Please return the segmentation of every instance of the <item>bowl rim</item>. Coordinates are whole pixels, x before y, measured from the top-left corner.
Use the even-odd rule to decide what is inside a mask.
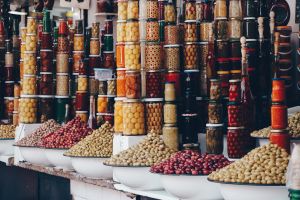
[[[104,163],[102,164],[106,166],[116,167],[117,169],[117,167],[122,168],[149,168],[152,166],[132,166],[118,165],[112,165]]]
[[[227,182],[217,181],[207,178],[208,181],[221,184],[236,185],[252,186],[258,186],[256,187],[263,186],[285,186],[285,184],[261,184],[249,183],[233,182]]]
[[[173,176],[177,177],[181,176],[194,177],[205,177],[206,175],[206,178],[209,174],[208,175],[200,174],[196,175],[188,174],[169,174],[157,173],[153,172],[149,171],[154,174],[158,174],[164,176]]]
[[[29,146],[23,145],[13,144],[13,146],[23,148],[42,148],[38,146]]]
[[[67,155],[63,154],[64,156],[74,158],[108,158],[106,159],[110,158],[112,157],[104,157],[90,156],[75,156]]]
[[[0,142],[2,139],[3,141],[6,140],[15,140],[15,138],[0,138]]]
[[[71,148],[50,148],[44,147],[40,147],[41,149],[54,150],[68,150]]]
[[[264,137],[266,136],[261,137],[257,136],[253,136],[251,135],[252,138],[261,139],[269,139],[269,137]],[[298,137],[290,137],[290,140],[300,140],[300,136]]]

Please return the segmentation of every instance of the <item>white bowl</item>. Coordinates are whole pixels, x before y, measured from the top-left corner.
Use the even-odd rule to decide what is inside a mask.
[[[47,158],[45,152],[45,150],[41,148],[37,147],[28,147],[18,146],[21,154],[23,156],[24,160],[30,163],[31,163],[44,166],[52,166],[48,159]]]
[[[140,190],[162,190],[163,188],[160,178],[160,175],[156,174],[150,173],[150,167],[115,167],[114,165],[113,170],[114,175],[118,181],[122,184],[131,188],[137,189]]]
[[[112,167],[103,165],[103,162],[108,159],[107,158],[85,157],[71,157],[72,165],[75,170],[75,171],[84,176],[92,178],[100,178],[107,179],[112,178],[113,173],[113,169]]]
[[[207,176],[202,176],[180,175],[161,175],[161,178],[164,189],[169,193],[174,196],[180,199],[189,200],[219,200],[223,199],[220,190],[219,184],[207,181]]]
[[[71,159],[70,157],[67,157],[63,155],[67,150],[68,149],[44,149],[46,156],[50,163],[54,166],[58,168],[61,168],[65,170],[73,170]]]
[[[14,139],[0,139],[0,155],[13,155],[14,153],[14,149],[13,145],[14,143]]]
[[[220,184],[221,192],[225,200],[289,200],[289,194],[287,189],[286,186],[275,186],[253,185],[248,185],[228,184]]]

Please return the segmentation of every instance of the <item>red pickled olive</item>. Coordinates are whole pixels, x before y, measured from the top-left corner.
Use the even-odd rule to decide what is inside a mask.
[[[161,72],[159,71],[148,71],[150,72],[146,72],[146,97],[149,98],[163,98],[162,89]]]
[[[287,131],[288,130],[271,130],[270,141],[272,144],[276,144],[280,147],[285,149],[289,154],[290,152],[290,136]]]

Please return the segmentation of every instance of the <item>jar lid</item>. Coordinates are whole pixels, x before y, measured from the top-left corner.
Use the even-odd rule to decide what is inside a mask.
[[[89,79],[95,79],[95,76],[89,76]]]
[[[102,97],[111,98],[115,98],[117,96],[115,95],[98,95],[98,97]]]
[[[217,100],[213,100],[209,99],[209,104],[221,104],[221,102]]]
[[[217,71],[218,76],[219,75],[223,75],[230,74],[230,72],[228,71]]]
[[[125,42],[125,45],[139,45],[141,43],[139,42]]]
[[[154,102],[162,102],[165,100],[162,98],[146,98],[142,100],[145,102],[151,102],[149,103]]]
[[[287,106],[282,102],[272,102],[271,105],[274,106],[281,106],[286,108]]]
[[[111,19],[106,19],[104,20],[105,22],[110,21],[114,21]]]
[[[165,71],[162,69],[158,70],[146,70],[148,71],[144,70],[140,70],[142,71],[145,71],[147,73],[161,73]]]
[[[72,99],[75,99],[77,97],[75,96],[71,96]]]
[[[199,43],[195,42],[185,42],[184,45],[197,45]]]
[[[148,41],[147,40],[146,45],[156,45],[161,46],[160,43],[161,42],[153,41]]]
[[[276,81],[284,81],[286,79],[280,78],[274,78],[271,80]]]
[[[227,104],[228,106],[233,105],[240,105],[242,103],[238,102],[230,101],[232,102],[228,102]]]
[[[201,70],[195,69],[191,70],[184,70],[184,73],[197,73]]]
[[[25,54],[36,54],[36,52],[34,51],[24,51]]]
[[[73,51],[73,54],[84,54],[84,51]],[[66,51],[64,54],[68,54]],[[62,53],[63,53],[63,52],[62,51]]]
[[[89,39],[94,41],[97,40],[100,42],[99,38],[91,38]]]
[[[26,33],[26,36],[36,36],[36,33]]]
[[[289,59],[279,59],[279,61],[278,62],[282,64],[291,64],[292,61]]]
[[[116,42],[116,46],[124,46],[125,44],[125,42]]]
[[[115,97],[114,100],[117,101],[122,101],[126,100],[126,97]]]
[[[66,99],[70,97],[68,96],[61,96],[55,95],[55,98],[60,99]]]
[[[220,82],[220,79],[210,79],[210,82]]]
[[[240,45],[240,39],[238,39],[230,38],[229,41],[231,43],[239,43]]]
[[[176,22],[168,22],[164,25],[167,26],[176,26]]]
[[[245,129],[245,127],[227,127],[228,130],[240,130]]]
[[[50,72],[40,72],[40,75],[52,75],[54,73]]]
[[[120,23],[126,23],[126,20],[118,20],[115,22]]]
[[[227,22],[227,17],[216,17],[215,20],[216,22],[221,21],[225,21],[226,20]],[[232,19],[232,18],[231,17],[231,19]]]
[[[87,75],[78,75],[78,78],[87,78]]]
[[[203,97],[196,97],[196,100],[201,101],[199,100],[203,100]]]
[[[199,45],[208,45],[209,42],[198,42]]]
[[[28,16],[27,19],[36,19],[36,17],[34,16]],[[64,21],[64,19],[59,19],[60,22],[61,20]],[[26,27],[23,27],[21,28],[26,29]]]
[[[113,37],[113,34],[104,34],[104,37]]]
[[[24,98],[38,98],[38,95],[22,95],[19,97]]]
[[[54,50],[50,49],[41,49],[40,52],[52,52]]]
[[[180,70],[168,70],[167,73],[176,73],[180,74]]]
[[[68,76],[70,74],[66,73],[56,73],[57,76]]]
[[[44,35],[48,35],[52,33],[48,32],[44,32],[43,30],[42,34]]]
[[[225,125],[223,124],[208,124],[210,123],[206,124],[206,127],[223,127]]]
[[[15,97],[4,97],[5,100],[10,100],[10,101],[15,99],[13,98]]]
[[[126,22],[139,22],[139,20],[137,19],[130,19],[126,20]]]
[[[100,55],[89,55],[89,57],[100,57]]]
[[[112,54],[113,53],[114,55],[114,51],[103,51],[103,54]]]
[[[76,93],[87,93],[87,91],[76,91]]]
[[[38,95],[39,98],[52,98],[52,99],[56,96],[52,95]]]
[[[242,81],[239,79],[231,79],[230,78],[229,83],[233,83],[240,82]]]
[[[112,113],[96,113],[97,116],[114,116],[114,114]]]
[[[286,129],[271,129],[270,132],[273,133],[280,133],[287,134],[288,130]]]
[[[75,111],[76,114],[87,114],[89,112],[87,111]]]
[[[220,43],[224,42],[222,43],[226,43],[230,40],[219,39],[215,40]]]
[[[194,20],[185,20],[184,23],[196,23],[198,21]]]
[[[126,68],[117,68],[116,71],[126,71]]]
[[[154,18],[149,18],[145,21],[148,22],[158,22],[158,20]]]
[[[24,74],[23,77],[36,77],[36,75]]]
[[[126,103],[133,103],[138,102],[136,103],[141,102],[143,102],[139,99],[128,99],[128,98],[123,101]]]
[[[126,70],[126,74],[129,73],[127,74],[132,73],[139,73],[140,75],[140,71],[138,70]]]
[[[165,85],[168,84],[174,84],[175,86],[175,82],[173,81],[165,81]]]
[[[3,83],[15,83],[15,81],[6,81]]]
[[[83,37],[85,35],[83,34],[74,34],[74,37]]]
[[[190,148],[199,147],[199,144],[194,143],[191,143],[187,144],[183,144],[183,147],[186,148]]]
[[[177,105],[177,102],[175,101],[165,101],[164,104],[165,105],[169,104],[170,106],[170,104],[175,105]]]
[[[241,73],[241,70],[231,70],[230,73],[234,74]]]
[[[177,125],[178,124],[164,124],[163,127],[171,127],[178,128]]]
[[[78,76],[80,74],[78,73],[72,73],[73,76]]]
[[[21,59],[20,58],[20,62],[23,62],[25,60]]]
[[[259,40],[257,39],[246,39],[246,42],[257,42]]]
[[[19,114],[19,112],[17,111],[13,111],[13,114]]]
[[[255,20],[257,18],[253,17],[244,17],[243,20]]]

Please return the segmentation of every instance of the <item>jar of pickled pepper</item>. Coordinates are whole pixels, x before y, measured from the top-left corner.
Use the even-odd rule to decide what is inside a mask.
[[[241,98],[241,80],[239,79],[233,79],[229,80],[229,101],[236,102],[240,102]]]
[[[242,105],[238,102],[229,102],[228,105],[227,109],[228,111],[228,126],[233,127],[238,127],[243,125],[244,124],[243,122]]]
[[[141,98],[141,75],[140,71],[126,71],[125,79],[125,83],[126,97],[132,99],[137,99]]]
[[[250,139],[249,135],[245,129],[244,127],[228,127],[227,130],[227,145],[228,157],[236,159],[241,158],[247,154],[248,153],[249,145],[249,139]]]
[[[276,103],[273,103],[271,107],[271,125],[272,129],[286,129],[288,126],[287,110],[287,106],[285,105],[280,104]]]
[[[124,69],[117,69],[117,76],[116,85],[117,89],[116,87],[117,92],[116,90],[117,97],[125,97],[126,95],[126,88],[125,90],[126,82],[126,77],[125,79],[126,70]]]
[[[281,103],[285,102],[286,95],[285,92],[285,86],[284,79],[276,78],[277,79],[273,79],[272,84],[272,102],[276,102],[280,103],[281,101]]]

